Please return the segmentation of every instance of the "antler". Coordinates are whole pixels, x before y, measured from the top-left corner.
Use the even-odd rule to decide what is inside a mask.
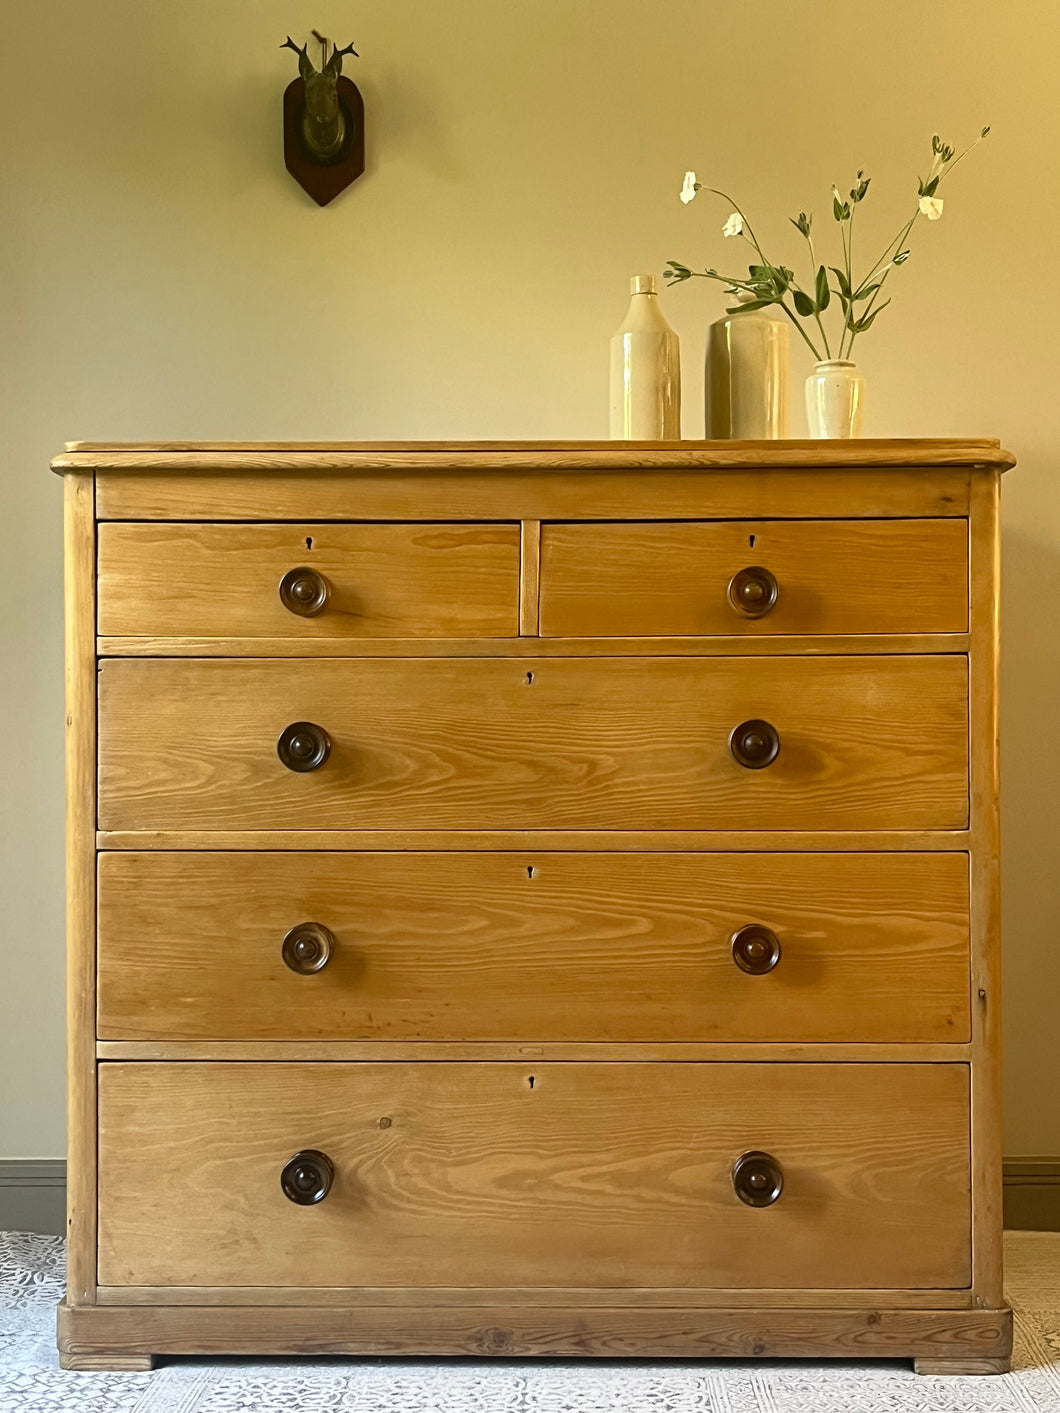
[[[355,57],[359,57],[352,42],[344,48],[335,47],[326,67],[327,72],[336,76],[342,73],[342,59],[344,55],[352,53]]]
[[[304,81],[312,74],[316,72],[308,55],[308,44],[298,47],[289,35],[279,47],[283,48],[288,47],[295,51],[299,57],[299,72]]]

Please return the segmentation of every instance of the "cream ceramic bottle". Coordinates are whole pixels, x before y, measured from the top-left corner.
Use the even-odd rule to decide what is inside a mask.
[[[789,327],[767,308],[726,316],[713,323],[708,330],[705,377],[705,434],[708,439],[772,439],[788,437],[788,389]],[[754,296],[744,290],[726,297],[729,304],[749,302]]]
[[[631,280],[631,300],[626,319],[611,341],[610,384],[610,435],[612,439],[645,440],[679,440],[681,433],[679,340],[660,310],[655,275],[636,275]]]

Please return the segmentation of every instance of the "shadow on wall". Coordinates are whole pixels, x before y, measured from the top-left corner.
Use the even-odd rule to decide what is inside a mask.
[[[1060,1063],[1055,1026],[1045,1021],[1060,1000],[1060,855],[1060,730],[1056,721],[1060,690],[1060,551],[1047,541],[1018,528],[1004,530],[1002,546],[1002,902],[1004,965],[1006,1152],[1060,1156]]]

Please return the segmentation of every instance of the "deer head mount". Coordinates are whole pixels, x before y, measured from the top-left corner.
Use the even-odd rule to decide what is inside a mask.
[[[326,40],[319,36],[323,51],[321,70],[316,69],[308,53],[308,44],[298,47],[289,35],[280,47],[293,49],[299,56],[299,78],[289,85],[284,96],[285,163],[289,171],[319,205],[324,205],[364,171],[364,103],[354,83],[342,76],[343,59],[348,53],[359,57],[352,43],[342,48],[334,47],[329,59]]]

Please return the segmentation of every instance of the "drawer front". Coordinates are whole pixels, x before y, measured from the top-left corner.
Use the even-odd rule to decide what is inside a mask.
[[[557,1287],[932,1288],[968,1285],[970,1244],[968,1079],[965,1065],[663,1064],[616,1064],[105,1064],[100,1067],[99,1280],[103,1285]],[[320,1152],[333,1168],[324,1200],[305,1206],[285,1196],[281,1180],[293,1155]],[[771,1195],[776,1173],[766,1168],[764,1187],[734,1174],[736,1161],[749,1152],[765,1152],[780,1171],[781,1195],[768,1206],[750,1206],[736,1193]],[[306,1197],[327,1185],[323,1158],[287,1168],[287,1185]]]
[[[107,660],[99,672],[99,822],[103,830],[374,828],[959,829],[967,825],[967,662],[963,655],[872,658],[460,660],[231,661]]]
[[[172,525],[117,523],[100,525],[98,543],[98,620],[100,635],[223,637],[402,637],[518,635],[520,531],[516,524]]]
[[[968,862],[965,854],[492,854],[162,853],[103,853],[99,867],[98,1032],[105,1040],[205,1040],[734,1041],[959,1042],[969,1039]]]
[[[541,529],[541,634],[548,636],[591,636],[959,633],[968,627],[968,522],[958,519],[747,521],[688,523],[546,524]]]

